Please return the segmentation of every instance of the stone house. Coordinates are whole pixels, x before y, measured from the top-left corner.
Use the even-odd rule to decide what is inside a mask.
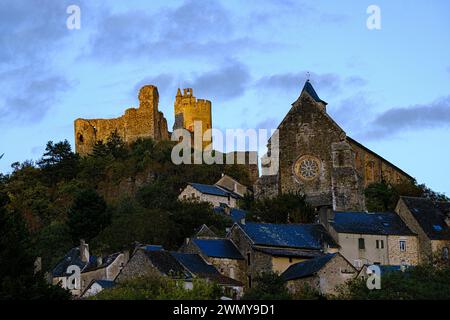
[[[327,253],[337,252],[338,246],[322,225],[318,224],[275,224],[253,223],[235,223],[231,229],[227,236],[237,247],[245,259],[245,265],[246,287],[251,288],[255,278],[263,272],[275,272],[281,274],[290,266],[296,263],[321,256]]]
[[[104,257],[89,256],[89,246],[82,240],[79,247],[72,248],[57,264],[52,271],[52,284],[60,284],[64,289],[69,289],[74,296],[79,296],[93,280],[115,280],[117,276],[128,261],[129,256],[127,252],[120,252]],[[74,267],[80,270],[79,276],[74,270]]]
[[[201,256],[198,254],[192,253],[170,252],[178,262],[195,277],[213,282],[218,284],[222,288],[225,295],[234,299],[237,299],[241,297],[243,293],[243,284],[239,281],[229,277],[222,274],[216,269],[214,265],[208,262]]]
[[[83,299],[91,297],[96,295],[102,291],[106,289],[110,289],[114,287],[115,287],[116,283],[114,281],[110,280],[92,280],[90,284],[86,287],[84,291],[79,297]]]
[[[245,269],[245,262],[244,258],[234,244],[230,239],[214,238],[194,238],[192,239],[187,239],[179,251],[186,253],[195,253],[204,258],[207,262],[211,264],[223,275],[232,279],[234,279],[244,283],[246,282]]]
[[[222,187],[214,185],[208,185],[196,183],[189,183],[181,193],[178,197],[179,200],[186,201],[196,201],[207,202],[211,203],[214,207],[218,207],[226,205],[231,208],[237,207],[237,200],[241,198],[241,196],[237,194]]]
[[[339,253],[334,253],[332,254],[327,254],[319,257],[294,264],[289,267],[281,276],[286,281],[286,285],[290,293],[294,295],[302,291],[307,287],[317,291],[323,295],[332,295],[336,293],[336,288],[357,276],[357,269]]]
[[[361,268],[366,264],[395,265],[417,265],[419,261],[419,247],[417,235],[411,231],[397,214],[393,212],[376,213],[360,212],[334,212],[333,216],[329,222],[329,232],[339,244],[341,254],[357,268]]]
[[[447,216],[429,199],[424,198],[406,197],[401,197],[397,204],[396,211],[410,229],[418,235],[419,246],[420,250],[420,260],[424,261],[433,255],[439,255],[446,259],[449,257],[450,239],[450,229],[448,223]],[[444,207],[441,203],[441,208]]]
[[[243,197],[251,191],[247,188],[247,187],[228,175],[222,173],[222,177],[215,183],[215,185],[237,194],[242,197]]]

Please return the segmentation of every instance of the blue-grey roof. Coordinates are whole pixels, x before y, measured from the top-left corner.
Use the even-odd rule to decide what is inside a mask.
[[[163,246],[161,245],[145,245],[142,247],[144,250],[151,251],[159,251],[164,250]]]
[[[145,255],[151,262],[153,266],[159,270],[162,274],[178,278],[189,278],[191,277],[190,273],[186,270],[170,252],[162,250],[163,251],[151,251],[143,250]]]
[[[311,276],[315,274],[325,266],[336,254],[328,254],[323,256],[309,260],[297,263],[292,265],[282,274],[282,278],[286,281],[298,279]]]
[[[211,185],[196,183],[189,183],[191,186],[200,192],[206,194],[214,195],[223,197],[227,197],[230,196],[236,198],[240,198],[240,196],[233,192],[228,191],[215,185]]]
[[[238,223],[247,216],[247,211],[241,209],[235,208],[231,208],[230,210],[230,214],[228,215],[232,220],[234,222]],[[225,209],[222,207],[214,207],[213,209],[215,213],[226,214]]]
[[[99,284],[102,288],[107,289],[113,288],[116,284],[114,281],[108,280],[95,280],[95,282]]]
[[[230,240],[226,239],[193,239],[193,241],[201,251],[201,252],[207,256],[217,258],[242,259],[244,259],[234,244]]]
[[[274,256],[283,257],[288,257],[309,258],[314,258],[322,255],[321,251],[315,250],[308,250],[296,249],[272,248],[253,246],[254,250]]]
[[[329,224],[339,233],[361,234],[380,235],[413,235],[413,233],[396,213],[390,212],[377,213],[357,212],[334,212],[334,221]]]
[[[175,258],[180,263],[190,272],[196,275],[215,275],[220,274],[214,266],[207,263],[202,257],[197,254],[174,252],[170,252]]]
[[[252,241],[254,245],[260,245],[277,247],[309,249],[318,250],[323,249],[325,245],[332,247],[339,247],[322,225],[318,224],[274,224],[252,223],[248,223],[244,224],[238,224]]]
[[[415,219],[418,223],[422,229],[431,240],[450,240],[450,230],[448,226],[445,221],[445,216],[434,204],[430,199],[423,198],[407,197],[402,197],[402,199]]]
[[[306,91],[316,102],[320,102],[326,104],[327,104],[326,102],[319,98],[319,97],[309,80],[308,79],[305,83],[303,90],[304,91]]]

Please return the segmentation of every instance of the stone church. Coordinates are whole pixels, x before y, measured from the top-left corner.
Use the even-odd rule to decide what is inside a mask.
[[[300,192],[306,195],[307,201],[316,208],[331,208],[337,211],[360,211],[365,210],[364,189],[370,183],[385,181],[392,183],[398,183],[404,180],[413,180],[412,177],[385,159],[348,136],[344,130],[333,120],[327,112],[327,103],[320,99],[309,80],[305,84],[299,98],[293,103],[292,107],[278,127],[279,141],[279,152],[278,159],[272,156],[272,140],[273,136],[269,139],[267,156],[262,159],[263,174],[255,184],[255,197],[269,197],[280,193],[293,192]],[[270,165],[266,160],[271,157],[273,162],[279,160],[278,172],[268,172],[263,168]]]

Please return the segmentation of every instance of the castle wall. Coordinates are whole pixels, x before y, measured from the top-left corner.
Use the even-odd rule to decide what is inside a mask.
[[[174,130],[181,126],[191,132],[194,132],[194,122],[199,120],[202,124],[202,136],[205,136],[205,141],[202,142],[203,150],[211,144],[212,144],[212,137],[210,133],[205,135],[205,132],[212,128],[211,103],[210,101],[202,99],[197,99],[193,94],[192,88],[186,88],[182,95],[180,90],[178,91],[174,105],[175,117],[178,118],[181,123],[174,125]]]
[[[118,118],[108,119],[77,119],[74,124],[75,130],[75,138],[76,152],[82,155],[86,155],[92,152],[94,145],[99,141],[105,142],[114,131],[127,143],[133,142],[140,138],[152,138],[158,141],[163,140],[168,140],[169,136],[167,128],[167,122],[162,112],[158,111],[159,94],[157,88],[151,85],[148,85],[141,88],[139,95],[139,108],[130,108],[126,110],[124,115]]]

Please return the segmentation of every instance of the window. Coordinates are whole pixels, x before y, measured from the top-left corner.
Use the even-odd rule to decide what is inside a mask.
[[[247,276],[248,282],[248,287],[251,288],[252,286],[252,280],[251,276]]]
[[[194,199],[195,199],[195,193],[191,193],[191,198]]]
[[[444,260],[448,260],[449,258],[449,249],[448,247],[444,247],[442,250],[442,257]]]
[[[365,239],[363,238],[359,238],[358,241],[358,247],[360,250],[364,250],[365,248]]]
[[[406,250],[406,240],[400,240],[399,242],[400,250],[401,252],[405,252]]]
[[[379,249],[384,249],[384,240],[376,240],[376,248]]]
[[[293,261],[292,257],[289,257],[289,263],[292,263]]]
[[[247,265],[250,266],[251,264],[251,257],[250,253],[247,253]]]

